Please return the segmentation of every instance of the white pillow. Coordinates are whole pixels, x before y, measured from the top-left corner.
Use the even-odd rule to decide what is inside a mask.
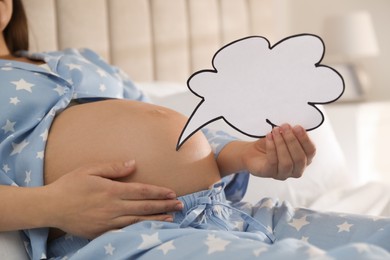
[[[349,186],[355,182],[353,176],[351,176],[347,170],[346,164],[343,153],[334,133],[330,122],[326,117],[326,113],[323,111],[325,118],[324,124],[309,133],[313,141],[316,145],[317,151],[316,155],[312,163],[306,170],[304,175],[298,179],[289,179],[285,181],[278,181],[274,179],[251,177],[247,192],[244,198],[247,202],[255,203],[264,197],[276,197],[282,200],[287,200],[295,206],[308,206],[323,194],[344,186]],[[155,98],[158,94],[153,91],[159,91],[159,83],[155,83],[154,89],[150,87],[145,91],[147,95],[151,96],[154,103],[171,108],[189,116],[200,101],[202,100],[193,94],[187,89],[180,87],[178,88],[177,84],[172,84],[172,89],[180,89],[177,92],[173,91],[166,95]],[[221,129],[233,135],[245,140],[254,140],[236,131],[219,119],[206,127]],[[165,82],[161,87],[168,88],[171,86]],[[170,92],[166,90],[166,93]]]
[[[325,119],[324,123],[318,128],[310,132],[309,135],[316,146],[316,155],[312,163],[307,168],[303,176],[297,179],[290,178],[285,181],[276,181],[278,180],[251,177],[247,192],[245,199],[251,202],[255,202],[262,197],[277,197],[281,200],[287,200],[295,206],[308,207],[318,198],[324,194],[340,188],[350,186],[356,183],[356,179],[352,176],[347,169],[344,155],[334,133],[329,120]]]

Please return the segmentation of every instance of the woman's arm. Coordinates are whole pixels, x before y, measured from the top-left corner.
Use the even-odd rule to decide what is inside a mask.
[[[23,229],[38,228],[46,225],[50,222],[49,215],[45,214],[49,194],[46,193],[44,187],[29,188],[13,186],[0,185],[0,197],[2,201],[1,205],[0,224],[0,231],[7,231]]]
[[[0,194],[2,204],[0,218],[0,231],[5,231],[45,227],[56,227],[73,234],[88,238],[93,238],[109,230],[123,227],[146,219],[166,221],[172,221],[172,217],[164,212],[180,211],[183,205],[176,199],[176,195],[171,189],[136,183],[124,183],[113,180],[131,174],[134,170],[134,162],[122,163],[101,164],[80,168],[65,175],[56,181],[46,186],[31,188],[0,185]]]
[[[266,137],[253,142],[235,141],[229,143],[222,149],[217,158],[217,162],[222,176],[245,170],[256,176],[263,177],[270,177],[282,180],[292,177],[301,177],[306,166],[310,164],[315,154],[315,147],[308,136],[305,130],[299,126],[292,128],[289,124],[285,124],[280,127],[276,127]]]

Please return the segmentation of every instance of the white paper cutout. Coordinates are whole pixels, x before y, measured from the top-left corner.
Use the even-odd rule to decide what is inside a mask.
[[[178,140],[177,149],[196,132],[206,125],[216,120],[222,119],[233,128],[242,133],[251,137],[263,137],[275,127],[287,122],[292,125],[300,125],[309,131],[318,127],[324,122],[324,116],[315,105],[331,103],[337,100],[344,92],[344,81],[341,75],[332,68],[321,64],[325,51],[324,43],[320,37],[310,34],[300,34],[285,38],[272,46],[266,38],[258,36],[253,36],[237,40],[223,47],[217,51],[212,60],[213,69],[197,71],[187,80],[187,85],[191,92],[202,99],[188,120]]]

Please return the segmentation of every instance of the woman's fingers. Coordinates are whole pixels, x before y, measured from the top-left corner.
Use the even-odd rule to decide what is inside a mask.
[[[276,147],[272,133],[268,133],[266,137],[266,150],[267,162],[265,172],[266,172],[266,176],[271,177],[277,176],[278,170],[278,157]]]
[[[94,166],[86,167],[84,171],[85,174],[97,176],[113,180],[114,188],[113,188],[120,197],[120,198],[130,200],[142,200],[140,199],[148,200],[161,199],[159,200],[168,199],[175,199],[176,197],[175,192],[168,188],[145,184],[139,183],[128,183],[114,180],[125,177],[133,173],[136,167],[134,159],[126,162],[120,162],[101,164],[97,164]]]
[[[316,149],[314,143],[312,142],[304,128],[300,126],[295,126],[293,129],[293,131],[305,153],[307,158],[307,165],[309,165],[312,161],[315,155],[316,151]]]
[[[291,172],[293,171],[293,162],[286,144],[282,134],[282,129],[279,127],[275,127],[272,131],[274,141],[276,149],[278,161],[278,173],[276,177],[277,179],[284,180],[291,176]]]
[[[124,200],[171,200],[176,198],[176,193],[172,190],[168,188],[147,184],[139,183],[123,183],[118,181],[116,190],[119,194],[120,198]]]
[[[121,206],[124,210],[122,215],[128,215],[137,216],[150,215],[163,214],[169,212],[179,211],[183,209],[183,203],[178,200],[140,200],[136,201],[135,199],[131,201],[122,201]]]
[[[301,126],[296,126],[293,128],[288,124],[283,124],[281,127],[275,127],[272,131],[272,137],[274,145],[274,150],[276,151],[277,169],[276,179],[284,180],[290,177],[294,177],[296,178],[301,177],[306,166],[310,164],[315,154],[316,149],[306,132]],[[271,148],[271,153],[268,158],[270,165],[275,164],[275,154]],[[272,146],[273,145],[267,144],[267,149]]]
[[[134,172],[135,168],[135,162],[134,160],[130,160],[126,162],[119,162],[107,163],[97,164],[83,168],[84,173],[89,175],[93,175],[109,179],[113,179],[122,178],[127,176]]]
[[[291,177],[297,178],[301,177],[305,168],[307,164],[307,157],[299,141],[295,135],[290,125],[286,124],[285,123],[282,127],[283,137],[291,157],[291,160],[293,165],[291,175]]]

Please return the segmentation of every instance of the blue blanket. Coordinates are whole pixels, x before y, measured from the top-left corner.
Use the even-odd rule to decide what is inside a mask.
[[[224,199],[224,194],[220,185],[216,185],[213,189],[192,194],[180,198],[185,206],[182,212],[176,213],[174,223],[147,221],[132,225],[122,229],[109,232],[91,241],[71,236],[65,236],[54,241],[50,244],[48,249],[49,257],[72,259],[258,259],[390,259],[390,219],[347,214],[319,212],[301,208],[294,208],[287,202],[282,202],[269,198],[262,199],[255,207],[247,203],[230,203]]]

